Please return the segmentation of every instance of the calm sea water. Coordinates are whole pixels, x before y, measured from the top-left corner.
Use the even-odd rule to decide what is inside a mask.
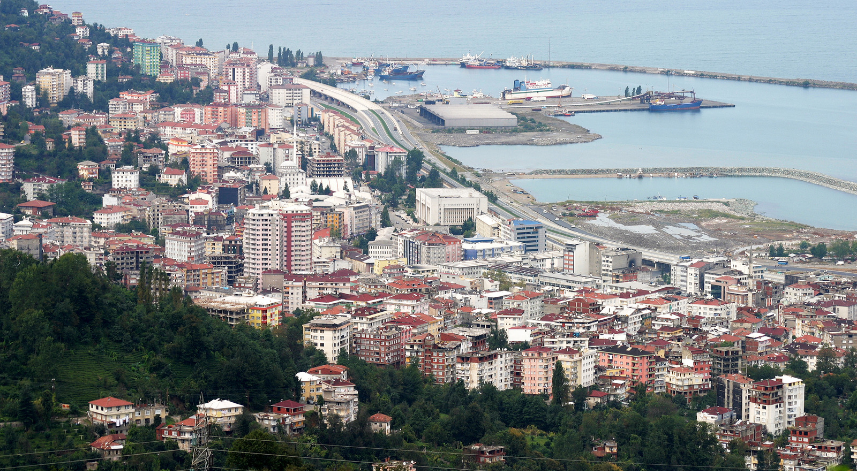
[[[652,66],[784,77],[794,77],[857,81],[857,57],[854,39],[857,35],[857,2],[846,0],[807,2],[800,0],[670,0],[587,2],[546,0],[536,4],[505,0],[438,0],[427,2],[393,0],[353,1],[258,0],[253,2],[180,0],[54,0],[50,4],[63,11],[81,11],[88,22],[131,27],[143,38],[168,34],[192,43],[201,37],[207,47],[219,48],[236,41],[265,55],[269,44],[307,51],[321,50],[326,56],[369,56],[458,57],[467,52],[502,58],[532,54],[541,59],[565,60]]]
[[[817,227],[845,230],[857,230],[857,220],[854,209],[857,205],[857,196],[796,180],[767,177],[721,177],[717,178],[654,178],[632,179],[601,178],[553,179],[518,179],[513,182],[529,192],[539,200],[547,202],[571,200],[598,201],[620,201],[643,200],[658,196],[672,200],[682,197],[691,198],[696,195],[703,199],[716,198],[746,198],[757,202],[756,212],[773,218],[789,220]]]
[[[409,2],[378,0],[369,3],[340,0],[317,2],[262,0],[250,3],[210,0],[203,5],[191,0],[150,0],[143,5],[133,0],[59,0],[51,3],[63,11],[82,11],[86,21],[134,28],[139,36],[174,35],[191,44],[201,37],[208,48],[217,49],[236,41],[265,55],[269,44],[345,57],[365,56],[459,57],[467,51],[497,58],[533,54],[539,59],[567,60],[652,66],[770,76],[857,81],[857,1],[835,0],[810,3],[794,0],[771,1],[619,0],[612,2],[541,2],[533,9],[511,1],[460,1]],[[531,75],[574,86],[575,94],[617,95],[628,85],[658,90],[693,88],[700,97],[737,104],[736,108],[684,113],[650,114],[646,112],[583,114],[566,118],[604,136],[589,144],[542,147],[520,146],[490,146],[444,149],[451,155],[472,166],[508,169],[734,165],[794,167],[822,172],[857,182],[857,93],[678,77],[585,70],[549,69]],[[748,197],[760,202],[759,209],[777,217],[828,227],[842,227],[839,219],[857,220],[854,213],[841,208],[857,208],[852,195],[782,179],[758,179],[753,185],[755,197],[745,192],[747,185],[730,183],[721,178],[706,184],[715,185],[721,197]],[[365,82],[347,86],[374,90],[378,99],[397,91],[449,89],[478,90],[494,96],[521,76],[521,72],[432,66],[425,73],[426,86],[407,82],[369,87]],[[579,199],[599,199],[604,189],[596,185]],[[565,189],[553,194],[535,192],[548,200],[561,198]],[[653,196],[655,187],[635,198]],[[676,193],[695,193],[690,187]]]

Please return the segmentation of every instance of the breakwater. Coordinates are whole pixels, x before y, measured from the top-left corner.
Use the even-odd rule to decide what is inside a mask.
[[[804,78],[783,78],[716,72],[626,65],[563,61],[542,61],[544,67],[551,68],[587,69],[664,75],[703,78],[760,83],[808,88],[825,88],[857,91],[857,82],[832,81]],[[449,58],[409,58],[403,57],[395,58],[391,57],[386,59],[394,63],[411,64],[418,62],[427,65],[458,65],[461,59]],[[325,62],[338,63],[350,61],[350,58],[325,58]]]
[[[644,167],[642,168],[584,169],[542,169],[519,175],[515,178],[538,178],[542,176],[559,177],[563,176],[594,177],[615,177],[621,175],[625,177],[649,176],[666,177],[710,177],[727,176],[731,177],[752,176],[757,176],[787,178],[806,182],[848,193],[857,195],[857,182],[840,179],[818,172],[795,169],[771,167]]]

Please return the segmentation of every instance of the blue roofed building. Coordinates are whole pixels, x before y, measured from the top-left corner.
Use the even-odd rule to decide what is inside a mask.
[[[465,238],[462,243],[463,257],[464,260],[480,260],[498,257],[505,255],[520,255],[524,253],[524,246],[521,242],[509,241],[496,241],[492,238],[486,237],[474,237],[470,238]]]

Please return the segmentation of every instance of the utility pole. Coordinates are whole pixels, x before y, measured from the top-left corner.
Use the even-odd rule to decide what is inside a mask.
[[[195,423],[193,431],[192,446],[192,458],[191,471],[209,471],[211,464],[211,451],[208,447],[209,434],[210,430],[207,413],[207,409],[204,409],[204,413],[202,419],[200,417],[199,405],[195,418]],[[200,405],[205,404],[202,392],[200,395]]]

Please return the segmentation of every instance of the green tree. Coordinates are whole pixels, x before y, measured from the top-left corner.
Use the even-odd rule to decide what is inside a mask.
[[[826,244],[822,242],[811,248],[810,252],[812,256],[819,259],[823,259],[827,254],[827,248]]]
[[[561,362],[557,361],[554,367],[552,379],[552,400],[553,404],[562,406],[568,401],[569,391],[569,382],[566,376]]]
[[[282,199],[290,199],[290,190],[288,184],[289,183],[284,182],[283,184],[283,188],[281,192],[280,197]]]
[[[313,194],[318,194],[319,192],[319,185],[314,179],[311,181],[310,188],[310,193]]]
[[[392,227],[392,222],[390,218],[389,210],[388,210],[387,206],[385,206],[382,211],[381,216],[381,226],[384,227]]]
[[[624,93],[625,98],[626,97],[630,97],[631,96],[631,92],[629,86],[626,86]]]
[[[274,48],[273,44],[271,44],[269,45],[268,56],[268,61],[272,63],[274,63]]]
[[[293,451],[282,444],[273,436],[262,430],[254,430],[244,437],[236,440],[229,450],[227,458],[227,464],[234,468],[250,470],[278,470],[302,468],[300,459],[296,457]]]
[[[772,244],[770,244],[768,249],[769,257],[774,258],[772,257],[776,257],[776,249],[774,245]]]
[[[204,39],[200,38],[196,41],[195,46],[198,47],[203,47],[203,40]]]
[[[784,247],[782,243],[780,243],[777,247],[776,252],[776,256],[779,257],[783,257],[786,255]]]
[[[236,41],[234,42],[233,42],[231,50],[233,52],[237,52],[239,48],[238,42]]]
[[[811,246],[809,242],[805,240],[803,242],[802,240],[799,246],[799,247],[802,252],[806,252],[810,247]]]

